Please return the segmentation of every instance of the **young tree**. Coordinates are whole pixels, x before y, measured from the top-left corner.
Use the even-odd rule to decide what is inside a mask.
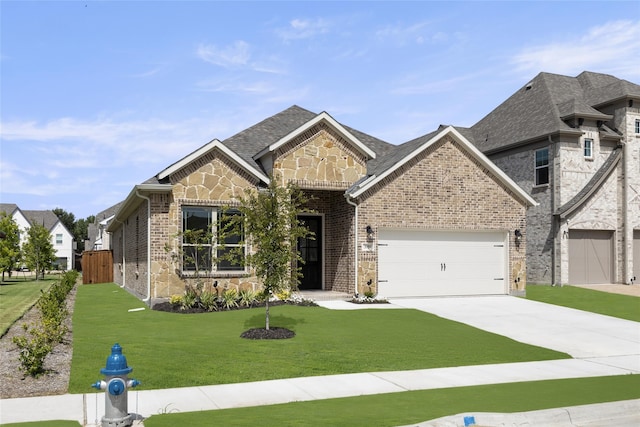
[[[0,239],[0,268],[2,271],[2,280],[4,281],[6,271],[11,277],[11,272],[16,269],[20,260],[20,243],[19,228],[17,224],[10,215],[4,212],[0,212],[0,232],[3,232],[4,237]]]
[[[23,251],[24,257],[27,267],[36,272],[36,280],[44,277],[45,270],[51,268],[56,258],[54,249],[49,231],[42,225],[35,223],[29,227],[27,234],[27,240],[23,246]]]
[[[267,189],[251,192],[240,200],[240,205],[236,208],[242,215],[230,216],[230,220],[219,232],[218,241],[224,242],[226,236],[233,234],[244,236],[253,248],[253,252],[245,254],[232,250],[228,252],[231,258],[238,259],[254,269],[257,277],[261,279],[266,302],[265,329],[269,331],[269,298],[280,290],[297,288],[301,274],[301,265],[304,261],[297,250],[297,240],[311,235],[310,231],[299,221],[298,215],[309,210],[304,208],[307,199],[299,188],[291,183],[281,187],[273,176]]]

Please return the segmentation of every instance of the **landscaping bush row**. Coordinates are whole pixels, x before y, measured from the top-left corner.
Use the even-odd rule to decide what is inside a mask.
[[[22,370],[33,377],[37,377],[44,373],[44,360],[56,344],[61,343],[68,329],[64,322],[69,313],[66,307],[66,298],[75,285],[79,274],[76,270],[63,273],[59,282],[55,282],[47,291],[42,293],[36,304],[40,312],[40,316],[38,320],[29,324],[24,324],[25,335],[15,336],[13,341],[19,349],[19,358]]]
[[[250,289],[222,288],[212,287],[209,289],[204,289],[204,285],[185,285],[185,292],[181,295],[172,295],[169,299],[168,304],[157,304],[154,309],[165,311],[180,311],[189,313],[196,312],[207,312],[245,308],[250,308],[264,305],[267,295],[263,292],[257,292]],[[300,305],[316,305],[313,301],[301,298],[288,290],[282,290],[269,297],[271,301],[294,303]]]

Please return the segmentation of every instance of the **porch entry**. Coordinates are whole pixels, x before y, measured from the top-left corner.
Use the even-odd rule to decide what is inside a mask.
[[[305,262],[302,266],[301,270],[302,276],[299,287],[300,290],[321,290],[323,279],[322,274],[323,258],[323,251],[322,244],[323,240],[322,231],[322,216],[308,216],[299,216],[298,219],[315,235],[312,237],[298,239],[297,248],[302,258]]]

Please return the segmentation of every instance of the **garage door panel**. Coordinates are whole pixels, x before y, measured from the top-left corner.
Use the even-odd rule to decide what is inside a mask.
[[[569,282],[573,284],[601,284],[613,282],[613,232],[602,230],[569,230]]]
[[[503,294],[507,292],[505,279],[506,251],[504,243],[506,232],[438,232],[381,230],[379,237],[379,293],[385,297],[402,296],[426,296],[488,294]]]

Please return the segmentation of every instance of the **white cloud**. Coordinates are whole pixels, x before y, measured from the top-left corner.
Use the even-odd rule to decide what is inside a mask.
[[[516,66],[518,71],[529,76],[542,71],[573,75],[585,70],[610,73],[618,76],[640,77],[640,67],[637,59],[640,55],[640,21],[630,21],[626,20],[609,22],[589,29],[586,34],[561,41],[526,48],[515,56],[512,61]]]
[[[240,40],[233,43],[232,45],[220,48],[214,45],[206,45],[202,44],[198,46],[196,53],[201,59],[212,64],[229,68],[247,65],[251,56],[249,44],[241,40]]]
[[[449,40],[448,37],[444,32],[438,32],[430,35],[427,30],[430,24],[429,22],[420,22],[410,25],[402,25],[398,24],[394,25],[388,25],[382,28],[375,33],[380,40],[389,41],[402,46],[410,43],[423,44],[427,42],[433,42],[437,43]]]
[[[277,35],[286,42],[293,40],[307,39],[322,34],[328,33],[331,27],[330,22],[321,18],[314,19],[316,20],[306,19],[294,19],[290,21],[288,27],[276,30]]]

